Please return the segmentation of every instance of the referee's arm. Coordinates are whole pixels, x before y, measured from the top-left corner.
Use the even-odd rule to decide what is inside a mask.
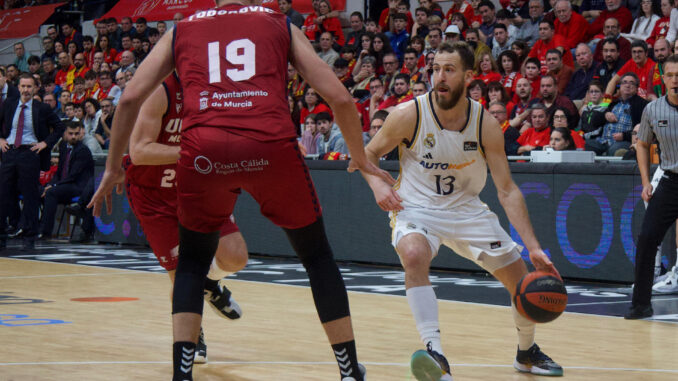
[[[647,106],[643,112],[638,133],[638,140],[636,147],[637,160],[642,182],[643,188],[641,195],[644,201],[648,202],[652,196],[652,187],[649,174],[650,172],[650,145],[652,141],[653,134],[648,113],[648,108]]]

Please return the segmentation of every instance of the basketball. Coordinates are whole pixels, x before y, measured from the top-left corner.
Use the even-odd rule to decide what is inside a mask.
[[[561,279],[550,273],[539,271],[535,271],[527,274],[522,278],[518,284],[514,298],[514,304],[521,315],[534,322],[539,323],[544,323],[552,321],[562,314],[567,305],[567,291]]]

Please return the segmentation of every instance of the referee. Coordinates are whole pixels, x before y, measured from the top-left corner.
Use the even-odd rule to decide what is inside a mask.
[[[637,159],[643,186],[642,197],[648,204],[637,243],[635,271],[635,285],[633,291],[632,304],[624,319],[639,319],[653,316],[651,297],[654,270],[654,259],[657,247],[661,242],[666,232],[678,216],[678,55],[673,55],[665,60],[663,78],[667,91],[666,95],[648,104],[643,113],[638,134]],[[650,158],[649,148],[654,134],[661,147],[661,168],[665,171],[654,193],[650,178]]]

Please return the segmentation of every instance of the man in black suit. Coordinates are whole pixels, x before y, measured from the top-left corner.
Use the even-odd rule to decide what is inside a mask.
[[[7,81],[6,73],[4,68],[0,66],[0,110],[5,101],[21,97],[20,96],[18,89]],[[7,229],[6,228],[7,233],[12,235],[16,234],[19,229],[20,209],[18,202],[15,202],[10,205],[10,210],[8,210],[9,225]],[[8,196],[15,200],[19,198],[15,196]]]
[[[34,248],[34,241],[38,231],[38,222],[40,198],[39,187],[39,178],[40,170],[48,170],[50,165],[50,150],[63,133],[63,126],[60,120],[46,104],[33,100],[33,96],[36,80],[29,74],[21,74],[19,84],[20,97],[5,101],[0,109],[0,146],[2,163],[0,167],[0,250],[6,248],[6,218],[12,203],[17,201],[11,195],[18,191],[23,197],[24,249]]]
[[[43,237],[50,237],[53,229],[56,211],[58,204],[71,204],[74,197],[79,197],[94,175],[94,162],[91,152],[80,140],[80,132],[82,128],[82,121],[75,122],[67,122],[62,141],[59,145],[59,163],[57,171],[50,182],[45,188],[43,195],[45,200],[40,230]],[[82,228],[86,235],[90,235],[93,227],[91,223],[83,223]]]

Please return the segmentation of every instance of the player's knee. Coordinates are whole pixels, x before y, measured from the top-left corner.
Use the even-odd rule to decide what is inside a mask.
[[[235,233],[221,238],[215,257],[218,267],[226,271],[236,272],[242,269],[246,266],[248,259],[248,252],[245,242],[240,233]]]
[[[217,248],[219,236],[218,232],[208,233],[202,233],[189,230],[180,225],[179,229],[180,243],[178,264],[175,274],[173,301],[173,314],[187,312],[202,314],[203,303],[202,296],[204,286],[205,278],[209,270],[213,256]]]
[[[428,271],[431,259],[431,255],[428,248],[420,245],[404,244],[406,245],[399,245],[398,252],[401,262],[406,271],[421,271],[423,270]]]

